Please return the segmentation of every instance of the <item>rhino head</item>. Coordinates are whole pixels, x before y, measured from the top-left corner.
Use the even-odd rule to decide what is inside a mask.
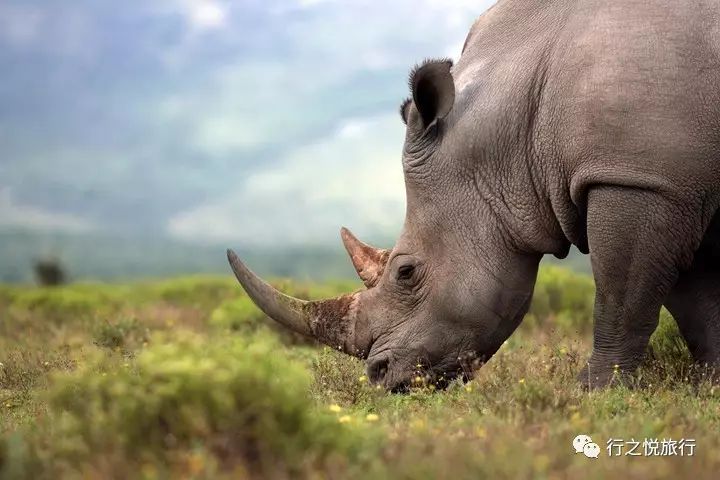
[[[481,364],[493,355],[519,324],[528,308],[541,255],[524,253],[516,244],[499,208],[482,192],[498,181],[490,167],[483,171],[483,159],[502,147],[491,142],[482,143],[482,120],[473,110],[470,98],[457,99],[450,61],[427,61],[415,68],[410,77],[411,97],[401,105],[401,116],[407,127],[403,156],[407,201],[406,219],[401,234],[392,250],[377,249],[358,240],[345,227],[341,231],[342,240],[366,289],[336,298],[319,301],[304,301],[284,295],[254,275],[232,251],[228,251],[229,262],[237,278],[254,302],[270,317],[289,328],[314,338],[334,348],[366,360],[369,379],[393,391],[403,390],[416,378],[419,370],[434,382],[472,373],[467,363]]]

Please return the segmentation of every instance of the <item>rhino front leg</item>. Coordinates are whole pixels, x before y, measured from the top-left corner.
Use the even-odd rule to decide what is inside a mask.
[[[689,267],[693,253],[702,235],[702,229],[690,207],[671,202],[662,195],[653,191],[612,186],[597,186],[588,193],[588,211],[587,228],[593,273],[596,284],[594,314],[593,351],[587,364],[579,376],[579,380],[588,387],[600,387],[609,384],[617,374],[624,375],[634,372],[644,357],[649,338],[658,324],[659,312],[666,296],[676,282],[679,271]]]

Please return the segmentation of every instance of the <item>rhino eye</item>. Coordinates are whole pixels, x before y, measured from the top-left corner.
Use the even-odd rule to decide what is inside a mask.
[[[414,265],[403,265],[398,268],[397,278],[401,281],[406,281],[412,278],[415,269]]]

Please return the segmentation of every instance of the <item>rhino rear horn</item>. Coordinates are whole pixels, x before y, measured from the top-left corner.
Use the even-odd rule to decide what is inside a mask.
[[[390,255],[390,250],[382,249],[378,249],[364,243],[358,239],[346,228],[342,226],[341,231],[341,238],[346,249],[359,276],[367,288],[371,288],[375,286],[382,275]]]

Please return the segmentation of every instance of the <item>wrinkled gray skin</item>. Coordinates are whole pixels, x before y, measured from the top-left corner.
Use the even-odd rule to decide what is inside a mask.
[[[418,363],[435,377],[462,374],[465,359],[487,360],[518,326],[528,308],[542,254],[564,257],[572,244],[590,255],[596,284],[593,352],[579,379],[587,386],[604,386],[611,380],[614,366],[631,373],[641,361],[663,304],[670,308],[697,362],[720,364],[720,182],[720,2],[701,1],[681,5],[671,0],[558,0],[552,1],[502,0],[473,24],[458,64],[436,61],[424,64],[411,75],[411,101],[401,109],[408,128],[403,155],[408,207],[403,231],[392,251],[374,250],[343,230],[343,239],[367,289],[345,297],[321,302],[302,302],[282,296],[253,276],[231,252],[233,270],[256,302],[275,320],[367,360],[370,378],[390,389],[402,390],[416,373]]]

